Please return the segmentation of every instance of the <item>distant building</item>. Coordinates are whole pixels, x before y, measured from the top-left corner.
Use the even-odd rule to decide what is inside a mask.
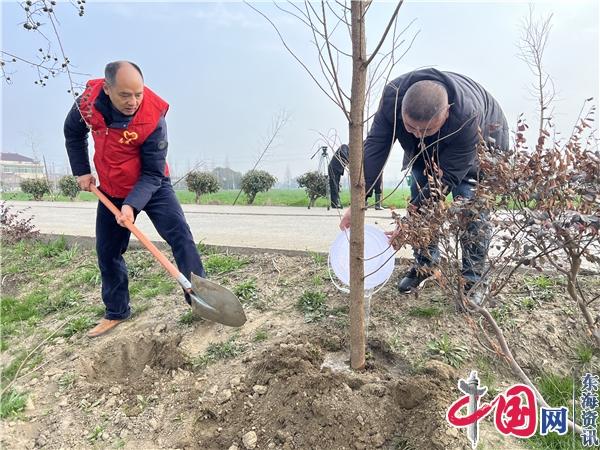
[[[21,181],[28,179],[45,178],[43,163],[17,153],[10,153],[0,152],[0,186],[3,191],[12,191],[19,190]]]

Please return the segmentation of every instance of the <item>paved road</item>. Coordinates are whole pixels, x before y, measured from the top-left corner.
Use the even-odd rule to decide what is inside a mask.
[[[310,209],[297,207],[203,205],[182,205],[196,241],[213,245],[239,247],[326,252],[339,232],[338,225],[342,211],[323,208],[314,208]],[[26,214],[33,215],[36,227],[43,233],[94,237],[96,202],[28,202],[8,201],[17,209],[28,208]],[[393,228],[390,210],[377,211],[369,208],[365,222],[377,225],[386,230]],[[142,212],[136,223],[139,227],[151,240],[162,241],[147,216]],[[410,253],[406,250],[398,253],[398,257],[408,257]]]

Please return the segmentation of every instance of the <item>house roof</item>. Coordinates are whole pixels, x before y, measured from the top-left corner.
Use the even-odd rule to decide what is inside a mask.
[[[0,155],[0,160],[4,161],[19,162],[26,162],[35,163],[36,161],[31,158],[24,156],[20,154],[16,153],[1,152]]]

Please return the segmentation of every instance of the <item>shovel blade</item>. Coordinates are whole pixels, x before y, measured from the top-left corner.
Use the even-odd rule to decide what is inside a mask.
[[[246,316],[242,306],[238,298],[229,290],[215,283],[191,273],[191,277],[192,291],[191,295],[192,301],[192,311],[195,316],[232,327],[240,327],[247,321]]]

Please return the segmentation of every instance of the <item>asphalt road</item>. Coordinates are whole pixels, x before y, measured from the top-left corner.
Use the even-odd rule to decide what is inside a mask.
[[[206,244],[235,247],[305,251],[328,252],[331,244],[339,232],[338,226],[343,210],[327,210],[323,207],[310,209],[298,207],[205,205],[182,205],[196,242],[202,241]],[[92,237],[95,235],[96,202],[57,202],[7,201],[17,209],[26,209],[24,215],[33,216],[33,223],[42,233]],[[390,210],[377,211],[370,208],[367,212],[366,223],[377,225],[384,230],[393,229]],[[135,223],[152,241],[162,241],[146,215],[142,212]],[[410,251],[404,250],[398,253],[397,257],[410,257]]]

